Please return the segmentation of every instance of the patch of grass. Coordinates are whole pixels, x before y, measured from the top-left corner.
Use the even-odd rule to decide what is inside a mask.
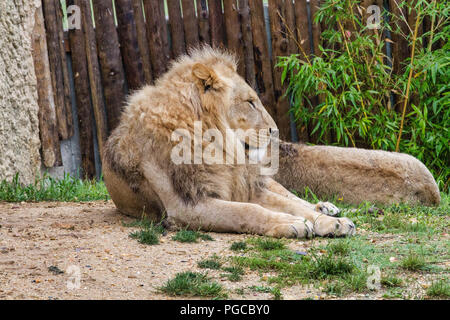
[[[410,252],[407,257],[402,260],[400,264],[400,267],[406,270],[413,271],[419,271],[423,269],[427,264],[423,256],[413,252]]]
[[[269,250],[281,250],[286,248],[285,244],[280,239],[268,238],[255,238],[250,240],[252,244],[254,244],[257,249],[266,251]]]
[[[19,174],[16,174],[11,182],[5,181],[0,181],[0,201],[13,202],[19,202],[56,201],[79,202],[101,200],[106,200],[110,199],[105,185],[103,181],[91,180],[83,180],[71,177],[69,174],[64,175],[63,179],[55,179],[45,174],[42,178],[37,178],[33,184],[25,185],[20,182]]]
[[[159,244],[159,238],[165,231],[164,227],[159,223],[156,224],[146,219],[143,219],[124,225],[130,227],[140,227],[140,230],[130,233],[129,236],[134,239],[137,239],[139,243],[150,245],[154,245]]]
[[[349,240],[346,239],[342,240],[337,240],[337,241],[329,243],[326,248],[329,253],[333,254],[342,255],[346,255],[349,253],[350,249]]]
[[[186,243],[190,243],[197,242],[198,238],[206,241],[213,241],[214,239],[210,236],[206,234],[201,233],[197,231],[187,230],[179,230],[172,238],[172,240],[181,242]]]
[[[205,274],[188,271],[187,272],[179,273],[172,279],[168,280],[164,286],[158,289],[161,291],[169,295],[174,296],[189,296],[210,297],[214,297],[221,298],[225,296],[224,288],[219,284],[213,281]]]
[[[241,251],[247,249],[247,244],[245,242],[239,241],[237,242],[233,242],[230,248],[233,251]]]
[[[281,293],[280,288],[276,287],[271,290],[271,294],[273,295],[273,300],[282,300],[283,298],[283,297]]]
[[[230,267],[224,267],[222,270],[226,272],[228,272],[228,274],[223,274],[229,281],[236,282],[241,280],[244,273],[244,269],[241,267],[237,266],[234,266]]]
[[[311,261],[308,268],[308,273],[312,278],[319,279],[323,279],[327,278],[331,276],[344,275],[352,273],[354,266],[348,259],[338,256],[334,256],[331,254],[325,254],[327,255],[318,256],[314,257]]]
[[[401,287],[403,284],[403,280],[394,276],[386,276],[381,278],[380,283],[385,287],[392,288],[397,287]]]
[[[206,259],[198,262],[198,267],[201,268],[217,270],[221,268],[222,264],[219,260],[219,258],[217,255],[213,255],[210,259]]]
[[[273,290],[272,289],[271,287],[260,286],[257,286],[253,285],[255,286],[250,286],[249,289],[255,292],[268,293],[269,293]]]
[[[433,282],[431,286],[427,289],[426,293],[428,297],[430,297],[437,298],[435,297],[444,298],[450,298],[450,285],[448,279],[444,280],[440,280]]]

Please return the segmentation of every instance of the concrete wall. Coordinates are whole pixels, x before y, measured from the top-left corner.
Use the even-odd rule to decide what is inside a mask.
[[[10,180],[16,173],[20,173],[21,181],[25,183],[33,183],[35,175],[40,173],[40,157],[39,150],[40,146],[38,116],[38,109],[36,85],[31,45],[31,34],[34,24],[35,7],[40,6],[40,1],[22,0],[0,0],[0,7],[0,180],[6,179]]]

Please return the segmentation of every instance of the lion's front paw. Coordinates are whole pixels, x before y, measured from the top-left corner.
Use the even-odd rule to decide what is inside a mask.
[[[340,213],[340,209],[338,208],[333,204],[329,202],[320,202],[316,204],[316,211],[317,211],[329,216],[336,216]]]
[[[355,234],[356,230],[354,223],[350,219],[346,218],[335,218],[324,215],[319,217],[318,217],[314,224],[314,234],[321,236],[333,236],[337,237],[346,236],[351,236]]]
[[[310,238],[314,236],[313,225],[312,223],[302,218],[298,217],[293,222],[287,223],[278,224],[273,227],[265,234],[272,237],[283,238]]]

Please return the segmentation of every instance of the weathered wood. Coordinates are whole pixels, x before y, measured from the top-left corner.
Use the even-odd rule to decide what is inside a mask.
[[[172,53],[170,47],[169,35],[168,22],[168,17],[166,16],[165,9],[165,2],[164,0],[160,0],[158,1],[157,1],[159,8],[161,20],[161,24],[162,36],[164,52],[165,56],[169,59],[166,61],[169,61],[172,57]]]
[[[164,38],[168,36],[162,24],[165,24],[165,18],[161,14],[160,5],[159,1],[151,0],[144,0],[145,16],[146,16],[147,34],[149,43],[151,62],[155,80],[167,70],[167,62],[171,59],[166,54],[166,48],[165,46],[166,42]]]
[[[66,50],[66,45],[70,48],[69,44],[68,35],[64,32],[63,21],[63,13],[61,4],[58,0],[58,4],[56,5],[56,9],[57,27],[59,35],[59,47],[62,65],[62,69],[64,86],[64,99],[65,107],[66,121],[68,133],[68,138],[71,138],[74,134],[74,129],[72,109],[71,91],[70,82],[70,77],[67,63]]]
[[[92,107],[96,126],[97,138],[100,154],[102,154],[104,143],[106,142],[108,135],[108,131],[105,105],[104,101],[102,81],[100,67],[98,59],[96,37],[93,24],[91,7],[89,1],[83,1],[81,6],[82,18],[82,23],[84,27],[85,46],[86,52],[86,59],[92,100]]]
[[[318,56],[322,55],[319,49],[319,45],[321,44],[320,37],[321,32],[321,28],[320,24],[314,22],[315,15],[319,7],[319,0],[310,0],[311,24],[312,22],[312,37],[313,35],[312,42],[312,46],[314,55]]]
[[[241,23],[239,17],[239,12],[238,5],[236,0],[224,0],[223,4],[224,6],[224,15],[226,32],[227,42],[227,48],[233,52],[237,57],[239,62],[238,67],[238,73],[243,77],[245,77],[245,65],[243,60],[244,52],[244,47],[242,34],[241,29]]]
[[[185,39],[184,34],[183,21],[181,13],[180,0],[169,0],[167,1],[169,16],[170,26],[170,30],[172,45],[173,56],[176,57],[185,53],[186,53]]]
[[[72,55],[72,64],[75,89],[76,105],[77,107],[81,155],[82,159],[82,173],[84,178],[91,179],[95,176],[95,165],[94,148],[92,124],[92,109],[90,96],[89,79],[87,68],[87,61],[84,34],[84,25],[82,24],[80,29],[73,29],[69,30],[69,36]],[[77,5],[81,8],[84,0],[69,0],[67,5]]]
[[[210,23],[211,45],[215,47],[225,46],[225,36],[224,19],[222,11],[221,0],[208,0],[209,18]]]
[[[251,19],[253,42],[253,47],[255,66],[255,74],[258,91],[261,101],[273,118],[276,119],[276,108],[275,104],[273,83],[272,76],[272,64],[269,56],[268,43],[265,24],[263,4],[261,0],[249,0],[249,4],[251,15]]]
[[[186,47],[187,50],[192,47],[196,47],[199,43],[199,27],[196,15],[195,9],[194,0],[182,0],[183,24],[185,37]]]
[[[64,97],[64,81],[62,61],[61,58],[59,33],[56,10],[55,0],[43,0],[42,3],[44,15],[48,53],[54,99],[57,123],[57,127],[60,139],[65,140],[69,138],[69,131],[67,126],[66,107]]]
[[[134,15],[136,26],[137,35],[137,39],[139,47],[139,51],[141,55],[141,59],[146,83],[151,83],[153,79],[152,72],[150,54],[148,41],[146,28],[146,24],[144,18],[144,13],[142,4],[142,0],[133,0],[133,5]]]
[[[409,35],[409,30],[406,23],[404,22],[403,17],[407,17],[407,13],[405,8],[399,8],[398,1],[389,0],[390,12],[398,18],[393,18],[391,21],[391,25],[393,29],[391,33],[392,47],[392,53],[393,73],[397,74],[401,74],[404,70],[404,66],[403,62],[408,58],[409,54],[409,47],[407,41],[401,33],[405,35]],[[401,111],[403,107],[402,98],[401,96],[395,96],[395,110]],[[396,28],[398,24],[399,28]]]
[[[119,42],[114,20],[112,2],[109,0],[95,0],[93,4],[96,28],[95,28],[98,52],[100,62],[106,107],[108,123],[108,128],[111,132],[118,125],[126,93],[125,82],[125,77]]]
[[[202,43],[210,44],[211,43],[210,34],[209,19],[209,15],[207,7],[207,0],[197,0],[197,9],[198,21],[199,37],[199,41]]]
[[[302,58],[306,61],[309,57],[312,51],[312,46],[311,40],[309,36],[308,17],[307,6],[307,0],[296,0],[295,3],[296,27],[296,34],[299,47],[299,50],[302,54]]]
[[[137,32],[133,8],[131,0],[115,0],[115,5],[118,24],[118,32],[125,73],[129,90],[137,90],[144,84],[145,78],[137,36]]]
[[[47,168],[62,165],[58,135],[56,113],[50,70],[45,28],[44,23],[43,9],[40,5],[35,12],[35,23],[32,35],[33,58],[34,62],[35,72],[37,80],[37,87],[39,110],[38,114],[42,154],[43,163]]]
[[[280,138],[286,140],[290,140],[290,132],[289,101],[283,96],[287,87],[281,84],[282,69],[278,67],[275,67],[278,62],[278,57],[283,56],[287,56],[288,54],[289,43],[288,34],[285,23],[285,18],[282,14],[285,12],[284,7],[285,4],[283,0],[271,0],[269,3],[269,13],[271,30],[272,48],[272,62],[274,67],[273,76],[273,81],[276,106],[276,112],[277,116],[276,120],[280,133]]]
[[[306,61],[310,58],[311,54],[311,41],[309,35],[307,4],[307,0],[296,0],[294,5],[295,7],[295,19],[296,23],[295,30],[295,35],[297,38],[296,46],[302,60]],[[309,137],[308,128],[305,124],[298,129],[299,140],[303,142],[309,142]],[[306,108],[308,107],[307,102],[303,98],[303,107]]]
[[[244,55],[243,62],[245,66],[245,78],[247,82],[252,88],[256,88],[255,70],[255,66],[253,48],[253,39],[251,27],[250,8],[249,10],[248,0],[239,0],[239,12],[240,14],[242,27],[241,28],[242,32],[243,42]]]

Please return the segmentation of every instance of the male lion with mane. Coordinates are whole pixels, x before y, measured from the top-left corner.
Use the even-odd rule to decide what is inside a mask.
[[[143,214],[155,221],[165,217],[170,224],[209,231],[247,233],[277,237],[346,236],[355,234],[355,225],[347,218],[332,217],[340,211],[333,205],[328,203],[311,204],[297,197],[270,177],[261,174],[261,164],[206,164],[175,164],[171,158],[172,150],[179,143],[171,138],[175,130],[183,130],[194,136],[194,123],[201,120],[203,132],[213,129],[226,136],[227,130],[264,130],[270,134],[277,131],[277,126],[260,101],[257,94],[238,74],[235,57],[225,52],[205,47],[193,50],[173,63],[169,71],[156,81],[155,86],[148,85],[130,96],[117,128],[113,131],[106,144],[103,155],[103,167],[105,183],[114,203],[122,213],[140,218]],[[240,142],[249,149],[255,148],[252,137],[246,137]]]

